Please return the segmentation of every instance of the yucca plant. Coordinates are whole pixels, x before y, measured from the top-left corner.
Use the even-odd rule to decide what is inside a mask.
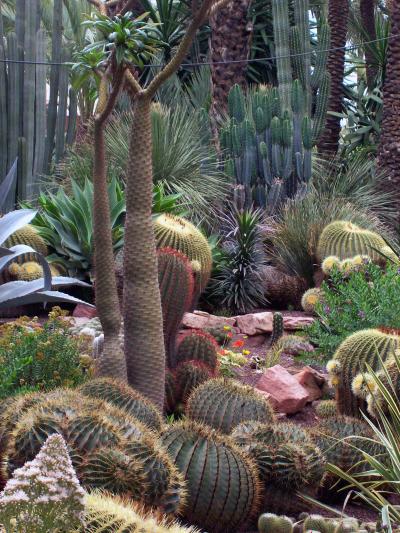
[[[250,209],[242,211],[232,206],[226,214],[221,215],[221,243],[224,254],[224,259],[219,270],[211,281],[210,295],[217,300],[220,307],[228,308],[231,312],[244,313],[266,303],[264,295],[264,288],[260,276],[262,268],[266,262],[260,231],[260,225],[262,217],[261,210]]]

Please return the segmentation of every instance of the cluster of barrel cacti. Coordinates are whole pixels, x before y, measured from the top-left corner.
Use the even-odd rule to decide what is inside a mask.
[[[57,163],[64,154],[66,145],[74,141],[77,110],[77,98],[74,90],[69,87],[69,65],[51,67],[49,82],[50,100],[46,100],[47,78],[47,54],[50,43],[52,51],[52,60],[56,63],[70,60],[62,46],[63,32],[63,0],[54,1],[52,42],[49,42],[47,31],[38,26],[39,1],[32,0],[28,2],[16,2],[15,17],[15,30],[5,35],[0,24],[0,58],[7,60],[0,66],[0,175],[4,176],[18,156],[18,181],[12,185],[6,204],[6,210],[12,209],[17,198],[24,199],[38,191],[38,176],[48,173],[54,158]],[[25,65],[19,64],[20,61],[27,61]]]
[[[259,517],[258,524],[258,529],[259,533],[304,533],[308,532],[319,533],[360,533],[377,532],[376,524],[372,523],[361,523],[358,519],[348,517],[340,518],[329,518],[316,514],[312,515],[302,514],[296,522],[286,516],[281,516],[270,513],[264,513]]]

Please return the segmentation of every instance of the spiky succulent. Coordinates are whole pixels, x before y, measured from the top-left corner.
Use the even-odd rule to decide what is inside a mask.
[[[270,513],[264,513],[259,517],[258,522],[258,529],[259,533],[292,533],[293,529],[293,523],[291,519],[285,516],[280,516]]]
[[[273,327],[271,337],[271,346],[275,346],[276,344],[283,335],[284,331],[284,326],[283,317],[282,313],[276,312],[273,315]]]
[[[398,359],[393,358],[389,358],[384,364],[381,370],[376,373],[376,377],[371,374],[367,373],[356,377],[353,382],[353,391],[356,383],[362,381],[365,386],[353,392],[356,394],[361,394],[365,397],[369,414],[374,418],[378,418],[380,413],[382,412],[388,415],[388,403],[380,387],[386,388],[397,401],[400,397],[400,375]]]
[[[34,227],[30,225],[27,225],[13,233],[9,238],[5,241],[4,246],[8,248],[13,246],[20,245],[25,245],[30,246],[34,250],[44,256],[48,256],[48,249],[46,244],[43,238],[42,238]],[[22,260],[27,261],[31,259],[29,254],[25,255],[27,256],[23,256]]]
[[[213,336],[201,330],[192,330],[180,341],[176,353],[176,365],[186,361],[195,360],[205,363],[214,371],[216,370],[218,362],[217,352],[218,348],[218,345]]]
[[[168,426],[161,435],[161,443],[166,449],[180,471],[184,474],[188,493],[188,499],[187,504],[183,511],[185,518],[210,532],[216,533],[240,530],[258,511],[261,493],[261,489],[255,464],[250,458],[226,438],[197,423],[187,421]]]
[[[304,293],[301,302],[302,307],[305,312],[312,315],[315,314],[317,305],[323,302],[323,290],[319,288],[311,288]]]
[[[377,370],[381,367],[381,362],[386,360],[393,355],[395,351],[399,346],[400,340],[399,336],[385,333],[376,329],[368,329],[356,332],[345,339],[339,347],[334,355],[332,360],[328,362],[327,369],[331,377],[332,384],[335,386],[339,413],[350,416],[360,416],[360,409],[365,409],[365,401],[361,398],[354,395],[352,386],[354,378],[359,374],[366,371],[366,362],[373,370]]]
[[[319,239],[317,250],[317,256],[320,262],[330,256],[337,256],[341,261],[359,255],[365,255],[370,257],[374,262],[381,263],[385,263],[387,259],[382,254],[382,249],[386,256],[397,261],[397,255],[387,245],[383,238],[378,234],[372,231],[364,229],[348,221],[334,221],[327,225],[322,232]]]
[[[335,269],[340,270],[340,264],[341,262],[338,256],[327,256],[322,262],[321,267],[322,271],[326,276],[330,276],[333,270]]]
[[[172,248],[162,248],[157,251],[158,263],[158,274],[162,308],[164,329],[163,328],[168,367],[172,368],[176,366],[176,362],[175,357],[177,334],[185,312],[189,310],[192,304],[194,296],[194,282],[193,271],[189,259],[182,253]]]
[[[176,368],[175,375],[175,384],[178,401],[185,403],[194,389],[206,381],[213,377],[213,370],[204,363],[195,360],[182,363]]]
[[[328,418],[336,416],[337,412],[337,405],[335,400],[321,400],[316,407],[316,413],[318,417],[323,418]]]
[[[150,428],[157,430],[161,428],[162,423],[160,415],[158,411],[154,405],[133,389],[124,383],[119,381],[107,378],[97,378],[86,382],[78,389],[80,393],[88,397],[102,399],[118,407],[124,411],[129,415],[139,420],[145,424]]]
[[[197,529],[193,527],[185,527],[180,525],[176,522],[167,521],[145,510],[140,506],[128,498],[124,498],[102,492],[95,491],[85,495],[85,511],[84,515],[85,521],[85,533],[114,533],[118,531],[149,533],[198,533]]]
[[[232,380],[218,379],[211,379],[197,387],[189,397],[186,408],[186,413],[189,418],[196,421],[201,422],[224,433],[230,433],[234,427],[242,422],[252,420],[267,423],[273,423],[276,419],[272,408],[265,398],[259,394],[251,387],[242,385]]]
[[[182,253],[188,258],[190,262],[195,262],[199,265],[198,274],[195,278],[195,300],[205,288],[210,278],[212,265],[212,258],[211,249],[207,240],[204,236],[195,226],[185,219],[165,212],[154,220],[154,230],[158,249],[168,247],[172,248]]]

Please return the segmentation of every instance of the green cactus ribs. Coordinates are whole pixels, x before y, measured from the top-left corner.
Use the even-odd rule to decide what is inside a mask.
[[[211,250],[207,240],[204,236],[195,226],[185,219],[168,213],[164,213],[156,218],[154,222],[154,229],[157,246],[158,249],[167,247],[172,248],[182,253],[189,259],[194,275],[194,298],[192,303],[192,307],[197,303],[197,299],[205,288],[210,278],[212,265],[212,259]]]
[[[276,311],[273,315],[273,328],[271,338],[271,346],[277,345],[276,344],[283,335],[284,331],[284,327],[283,316],[281,313],[277,312]]]
[[[211,379],[197,387],[189,397],[186,408],[186,414],[191,419],[203,423],[224,433],[230,433],[233,428],[242,422],[251,420],[268,423],[274,422],[275,416],[272,408],[266,400],[251,387],[242,385],[232,380],[216,379]]]
[[[183,511],[185,518],[189,521],[212,533],[222,533],[228,531],[239,531],[255,516],[259,509],[261,490],[255,465],[251,459],[238,448],[230,442],[228,438],[223,438],[216,433],[201,425],[189,421],[170,425],[162,434],[161,442],[180,471],[184,474],[187,486],[188,496],[187,504]]]
[[[331,223],[326,226],[320,236],[317,249],[317,258],[322,263],[326,257],[332,256],[337,257],[340,261],[358,256],[368,256],[373,261],[379,264],[385,264],[388,258],[398,262],[396,254],[391,249],[380,235],[372,231],[364,229],[349,221],[342,221],[338,220]]]
[[[175,355],[177,334],[185,312],[189,310],[192,304],[194,295],[194,276],[190,261],[184,254],[172,248],[162,248],[157,250],[159,283],[162,307],[164,328],[164,339],[167,357],[167,364],[169,368],[174,368],[176,365]]]
[[[214,373],[218,365],[218,359],[217,352],[219,347],[213,336],[201,330],[190,330],[179,343],[176,353],[176,365],[186,361],[196,360],[205,363]]]
[[[327,369],[331,377],[332,383],[336,391],[336,397],[339,413],[345,415],[357,417],[361,416],[360,411],[366,409],[365,399],[354,394],[353,385],[354,378],[360,373],[367,372],[366,363],[374,370],[379,370],[381,363],[391,357],[398,348],[400,341],[400,336],[387,334],[376,329],[369,329],[359,331],[354,333],[344,340],[335,353],[332,360],[328,362]],[[363,383],[359,383],[360,388]]]

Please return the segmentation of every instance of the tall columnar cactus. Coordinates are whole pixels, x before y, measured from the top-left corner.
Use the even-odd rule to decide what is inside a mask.
[[[326,226],[320,236],[317,249],[317,258],[321,263],[326,258],[330,256],[334,256],[342,260],[359,256],[369,256],[372,261],[379,263],[386,263],[386,257],[396,261],[398,260],[397,256],[387,245],[383,238],[378,234],[369,230],[366,230],[348,221],[334,221]]]
[[[165,212],[154,220],[154,229],[157,247],[159,249],[167,247],[175,249],[185,255],[193,265],[192,266],[193,271],[199,274],[195,277],[194,298],[193,305],[197,302],[198,297],[205,288],[211,275],[212,261],[211,249],[206,238],[195,226],[185,219]]]
[[[66,140],[65,127],[68,97],[68,67],[56,65],[52,67],[49,83],[50,89],[50,102],[46,103],[46,66],[39,64],[47,61],[48,37],[47,33],[40,25],[38,0],[32,0],[28,2],[17,1],[15,7],[15,31],[4,35],[2,26],[0,30],[0,58],[11,61],[26,61],[26,64],[10,63],[3,63],[0,68],[0,163],[1,175],[5,175],[18,155],[19,159],[18,183],[11,190],[6,203],[6,211],[14,207],[17,198],[22,199],[35,193],[38,188],[38,176],[48,172],[53,159],[55,142],[58,148],[58,156],[63,155]],[[52,41],[52,61],[57,62],[69,59],[62,56],[62,45],[63,29],[62,25],[63,9],[63,0],[54,1]],[[76,115],[77,101],[73,96],[69,101],[69,117]],[[60,84],[60,70],[63,71]],[[73,143],[73,135],[68,140]],[[59,125],[56,132],[56,121]]]
[[[164,332],[164,338],[167,361],[167,366],[171,368],[176,366],[175,356],[177,336],[179,328],[185,312],[189,310],[193,300],[194,285],[193,272],[189,259],[182,253],[172,248],[162,248],[157,251],[158,263],[159,283],[163,316]]]
[[[242,422],[252,420],[267,423],[272,423],[276,419],[272,408],[268,402],[251,387],[244,386],[235,382],[222,379],[214,379],[207,381],[195,389],[188,399],[186,410],[187,416],[191,419],[203,423],[224,433],[230,433],[234,427]]]
[[[176,353],[176,364],[177,364],[187,361],[194,360],[202,362],[206,364],[214,371],[216,370],[218,363],[218,359],[217,355],[218,345],[213,336],[201,330],[193,330],[183,338],[178,345]]]
[[[162,424],[160,415],[155,406],[136,391],[124,383],[119,381],[106,378],[97,378],[84,383],[79,389],[80,393],[91,398],[95,398],[107,401],[127,413],[127,415],[134,417],[152,429],[159,430]]]
[[[282,336],[284,332],[284,328],[283,317],[281,313],[277,312],[276,311],[273,315],[273,328],[271,338],[271,346],[274,346],[279,340]]]
[[[148,505],[158,507],[168,514],[178,511],[184,500],[182,477],[164,450],[159,446],[156,436],[143,424],[123,411],[102,400],[84,397],[75,391],[65,391],[61,389],[42,396],[39,403],[15,416],[11,425],[8,410],[14,410],[15,406],[11,404],[0,417],[0,427],[4,419],[8,426],[8,434],[2,433],[4,438],[2,444],[5,450],[2,474],[6,480],[14,470],[33,458],[48,437],[56,433],[63,436],[71,452],[71,459],[77,471],[78,477],[84,486],[91,488],[97,488],[121,494],[129,493],[131,497]]]
[[[381,362],[391,357],[400,344],[400,337],[396,335],[391,335],[375,329],[357,331],[344,340],[335,353],[332,360],[328,362],[327,369],[331,376],[332,383],[336,390],[336,396],[339,413],[350,416],[360,417],[360,409],[365,409],[365,399],[355,396],[352,388],[354,378],[361,372],[367,372],[366,363],[374,370],[378,370],[381,366]]]
[[[185,422],[171,425],[162,433],[161,442],[180,471],[184,474],[188,493],[187,504],[183,511],[185,517],[191,522],[213,533],[239,530],[248,523],[250,519],[254,517],[258,510],[260,501],[261,490],[256,467],[252,460],[226,438],[222,438],[208,428],[192,422]]]

